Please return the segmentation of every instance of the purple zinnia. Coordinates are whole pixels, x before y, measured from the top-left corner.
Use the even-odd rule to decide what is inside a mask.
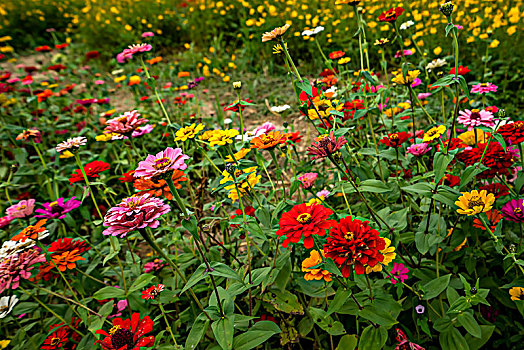
[[[145,161],[141,161],[134,173],[134,177],[148,179],[161,175],[168,172],[171,173],[175,170],[185,170],[187,166],[184,161],[190,157],[185,155],[179,147],[175,149],[168,147],[164,151],[158,152],[155,156],[151,155],[147,156]]]
[[[160,223],[157,219],[162,215],[168,213],[171,209],[169,205],[165,204],[162,199],[153,197],[149,194],[144,194],[146,195],[129,197],[122,200],[122,202],[108,211],[105,216],[103,226],[109,227],[102,234],[124,237],[129,233],[135,230],[142,229],[147,227],[154,228],[158,227]]]
[[[29,279],[31,276],[31,271],[37,263],[45,262],[46,260],[45,255],[33,249],[32,249],[15,254],[10,258],[3,260],[0,264],[0,294],[4,292],[7,289],[16,289],[19,285],[20,279]]]
[[[65,202],[63,197],[62,197],[53,202],[43,203],[44,209],[36,209],[35,212],[41,214],[35,216],[39,218],[54,219],[62,219],[66,217],[67,213],[77,208],[81,205],[81,201],[77,200],[75,196]]]
[[[524,199],[514,199],[504,204],[501,210],[506,220],[513,221],[519,223],[524,222]]]
[[[33,212],[35,204],[35,199],[29,199],[27,200],[23,200],[14,205],[11,206],[6,209],[6,213],[8,217],[15,218],[25,218],[30,216]]]
[[[343,136],[336,138],[333,131],[328,135],[322,135],[317,138],[315,143],[311,143],[313,144],[307,149],[309,155],[313,155],[312,160],[324,158],[329,156],[338,151],[347,141]]]
[[[396,284],[398,281],[403,282],[408,279],[408,274],[409,270],[404,264],[400,263],[394,263],[393,269],[391,270],[391,274],[394,276],[390,279],[392,284]]]

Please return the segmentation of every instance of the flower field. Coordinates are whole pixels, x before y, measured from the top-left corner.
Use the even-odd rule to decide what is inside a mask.
[[[324,349],[339,350],[412,349],[521,349],[524,338],[524,121],[518,110],[524,103],[522,95],[521,1],[404,2],[344,0],[320,1],[216,1],[28,0],[0,3],[0,320],[0,349],[88,350],[190,349]]]

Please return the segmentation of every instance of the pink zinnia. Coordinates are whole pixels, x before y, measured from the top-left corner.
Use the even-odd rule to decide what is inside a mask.
[[[154,33],[152,32],[145,32],[140,35],[144,38],[149,37],[153,37],[154,35]]]
[[[45,262],[46,260],[45,255],[40,253],[34,249],[30,249],[16,254],[9,258],[4,260],[0,264],[0,294],[2,293],[7,289],[14,289],[18,288],[21,279],[29,279],[31,276],[31,271],[37,263]]]
[[[5,217],[0,217],[0,228],[2,228],[10,224],[14,218],[10,216],[3,216]]]
[[[153,128],[153,125],[149,124],[142,126],[137,128],[132,134],[132,137],[136,138],[152,132]]]
[[[127,60],[128,60],[132,59],[135,54],[147,52],[152,50],[152,46],[149,44],[141,43],[143,44],[138,44],[130,45],[129,48],[123,50],[122,52],[117,55],[117,60],[119,63],[123,63]]]
[[[413,55],[413,51],[408,49],[409,50],[404,50],[404,55],[404,56],[408,56]],[[401,58],[403,55],[402,56],[402,51],[397,51],[394,56],[396,58]]]
[[[180,148],[174,149],[169,147],[153,156],[154,155],[148,155],[145,161],[141,161],[135,171],[134,176],[146,179],[149,179],[153,177],[159,176],[167,172],[171,172],[175,170],[185,170],[187,166],[184,161],[190,157],[185,155]]]
[[[417,78],[416,77],[411,85],[412,89],[413,88],[420,85],[422,83],[421,80],[422,79]]]
[[[466,109],[465,111],[460,111],[457,120],[460,123],[466,126],[468,126],[468,130],[473,130],[473,128],[479,126],[483,125],[484,126],[491,127],[495,125],[493,121],[493,115],[491,112],[484,110],[480,110],[476,109],[470,110]]]
[[[408,147],[407,149],[407,153],[409,153],[415,156],[421,156],[425,154],[431,150],[433,148],[428,145],[429,144],[423,143],[419,143],[421,144],[414,144]]]
[[[423,100],[429,97],[430,95],[431,97],[431,93],[419,93],[417,96],[417,97],[419,100]]]
[[[25,218],[31,215],[33,212],[35,204],[35,199],[29,199],[27,200],[23,200],[14,205],[13,205],[6,209],[6,213],[8,217],[15,218]]]
[[[394,276],[390,279],[392,284],[396,284],[398,281],[403,282],[408,279],[408,274],[409,270],[404,264],[400,263],[394,263],[394,266],[390,273]]]
[[[152,228],[156,228],[161,224],[157,219],[162,215],[167,213],[171,210],[170,206],[164,203],[162,199],[153,197],[149,194],[144,194],[146,195],[129,197],[122,200],[122,202],[108,211],[105,216],[103,226],[109,227],[103,231],[103,235],[110,235],[124,237],[130,232],[148,227]]]
[[[87,143],[87,138],[82,136],[80,137],[68,138],[67,140],[60,143],[56,146],[56,151],[60,153],[67,150],[69,151],[76,150],[81,146],[86,145]]]
[[[134,111],[127,112],[115,118],[111,119],[106,122],[106,126],[105,131],[119,134],[124,135],[132,133],[140,126],[147,123],[149,121],[146,119],[141,117],[140,113],[136,110],[132,110]]]
[[[312,187],[318,175],[317,173],[305,173],[305,174],[298,177],[298,180],[301,181],[301,182],[305,189],[308,189]]]
[[[335,137],[333,131],[328,135],[322,135],[316,138],[316,142],[311,145],[307,150],[309,155],[313,155],[312,160],[319,159],[327,157],[340,150],[343,145],[347,143],[347,140],[343,136]]]
[[[496,92],[498,88],[496,85],[489,82],[485,83],[480,83],[476,85],[473,86],[471,90],[471,93],[477,93],[479,94],[492,92]]]
[[[161,259],[156,259],[152,262],[149,262],[144,264],[144,272],[146,273],[155,272],[159,270],[166,265]]]

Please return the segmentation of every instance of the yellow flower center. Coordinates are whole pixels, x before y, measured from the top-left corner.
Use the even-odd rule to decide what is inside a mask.
[[[300,223],[304,224],[309,223],[311,219],[311,215],[308,213],[303,213],[299,215],[298,215],[296,220]]]
[[[516,214],[520,214],[522,213],[522,209],[519,207],[518,207],[514,209],[514,213]]]
[[[55,346],[59,344],[60,342],[60,338],[55,337],[51,339],[51,344],[49,345]]]
[[[56,206],[58,203],[59,202],[55,201],[48,204],[50,205],[48,206],[52,207]]]
[[[117,325],[113,326],[109,331],[110,336],[111,335],[113,334],[121,328],[121,326]]]
[[[156,169],[161,169],[166,167],[170,165],[171,164],[171,160],[169,158],[165,157],[163,157],[155,160],[153,166]]]
[[[353,239],[354,237],[354,236],[353,232],[349,231],[344,234],[344,238],[349,241]]]

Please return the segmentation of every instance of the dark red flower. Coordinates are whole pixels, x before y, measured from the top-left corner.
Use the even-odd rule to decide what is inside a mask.
[[[47,45],[43,45],[43,46],[36,47],[35,50],[38,52],[48,52],[52,50],[52,48],[51,47]]]
[[[334,75],[338,72],[336,69],[331,70],[331,69],[326,68],[318,75],[321,77],[326,77]]]
[[[113,327],[107,332],[102,329],[96,331],[95,334],[101,334],[106,337],[102,340],[97,340],[95,344],[99,343],[104,350],[139,350],[143,347],[150,347],[154,346],[155,336],[149,336],[145,337],[143,336],[153,330],[154,323],[149,316],[145,316],[141,321],[139,313],[133,313],[130,319],[114,318],[112,321]]]
[[[55,64],[57,65],[52,65],[47,68],[47,70],[52,70],[57,72],[61,72],[60,71],[67,68],[65,65],[59,64]]]
[[[480,178],[492,178],[496,175],[510,175],[509,171],[514,162],[512,155],[508,152],[505,152],[504,148],[497,142],[491,142],[485,153],[482,164],[490,168],[477,175]],[[481,158],[488,144],[486,143],[479,143],[478,147],[464,150],[456,155],[456,158],[467,166],[476,164]]]
[[[323,246],[326,258],[332,258],[341,269],[342,274],[346,278],[350,276],[352,269],[358,274],[365,274],[366,265],[372,267],[384,260],[384,256],[380,252],[385,246],[385,242],[383,238],[379,237],[379,232],[369,227],[369,221],[363,221],[347,216],[332,227],[328,234],[327,243]]]
[[[509,195],[509,189],[504,185],[503,184],[494,182],[494,183],[481,186],[478,190],[485,190],[489,193],[495,194],[494,195],[496,199],[497,199],[504,196]]]
[[[122,183],[132,183],[135,181],[135,177],[133,176],[134,172],[134,170],[131,170],[125,173],[120,177],[119,176],[119,181]]]
[[[306,203],[295,205],[290,211],[283,214],[279,221],[279,228],[276,233],[279,236],[286,235],[286,239],[282,242],[285,249],[290,243],[298,243],[304,236],[304,245],[307,250],[314,246],[314,242],[313,235],[317,235],[321,236],[325,235],[327,229],[330,229],[335,222],[334,220],[329,220],[328,217],[334,212],[330,209],[326,208],[320,204],[315,204],[309,205]]]
[[[440,180],[439,185],[442,185],[442,183],[447,186],[451,187],[455,187],[460,185],[460,177],[458,176],[453,175],[449,174],[446,174],[443,179]]]
[[[468,66],[464,66],[460,65],[458,68],[458,74],[460,75],[464,75],[470,72],[471,71]],[[456,68],[452,67],[449,73],[450,74],[455,74],[455,69]]]
[[[524,121],[520,120],[510,124],[506,124],[498,128],[497,133],[501,134],[506,142],[512,145],[517,144],[524,142]]]
[[[110,169],[110,165],[102,161],[94,161],[87,164],[84,168],[84,170],[88,178],[94,178],[99,177],[99,173],[104,171]],[[80,169],[76,169],[71,175],[69,179],[70,184],[81,181],[84,181],[83,175]]]
[[[87,60],[99,58],[97,57],[100,57],[100,53],[97,51],[90,51],[86,53],[86,56]]]
[[[69,342],[70,332],[67,327],[62,327],[50,335],[45,339],[43,344],[40,349],[49,350],[64,349],[66,344]]]
[[[443,141],[443,144],[446,148],[449,142],[448,152],[449,151],[460,148],[464,148],[468,147],[461,139],[455,138],[451,138],[451,140],[447,140]],[[437,144],[436,147],[438,152],[441,144]]]
[[[411,133],[403,132],[397,132],[390,134],[379,141],[381,143],[389,147],[396,148],[398,148],[411,137]]]
[[[365,107],[363,103],[363,100],[356,99],[352,101],[346,101],[344,104],[343,110],[344,116],[343,120],[345,121],[349,119],[353,119],[356,110],[361,109],[365,109]]]
[[[48,251],[54,253],[51,255],[57,254],[61,254],[65,252],[73,251],[74,250],[78,250],[78,254],[81,254],[86,251],[91,249],[89,245],[84,241],[79,239],[74,241],[72,238],[61,238],[50,244]]]
[[[391,8],[388,10],[384,12],[382,12],[378,19],[379,19],[380,22],[394,22],[404,11],[405,10],[401,7],[397,7],[395,8]]]
[[[345,55],[345,52],[341,51],[334,51],[329,54],[329,58],[334,60],[342,57]]]

